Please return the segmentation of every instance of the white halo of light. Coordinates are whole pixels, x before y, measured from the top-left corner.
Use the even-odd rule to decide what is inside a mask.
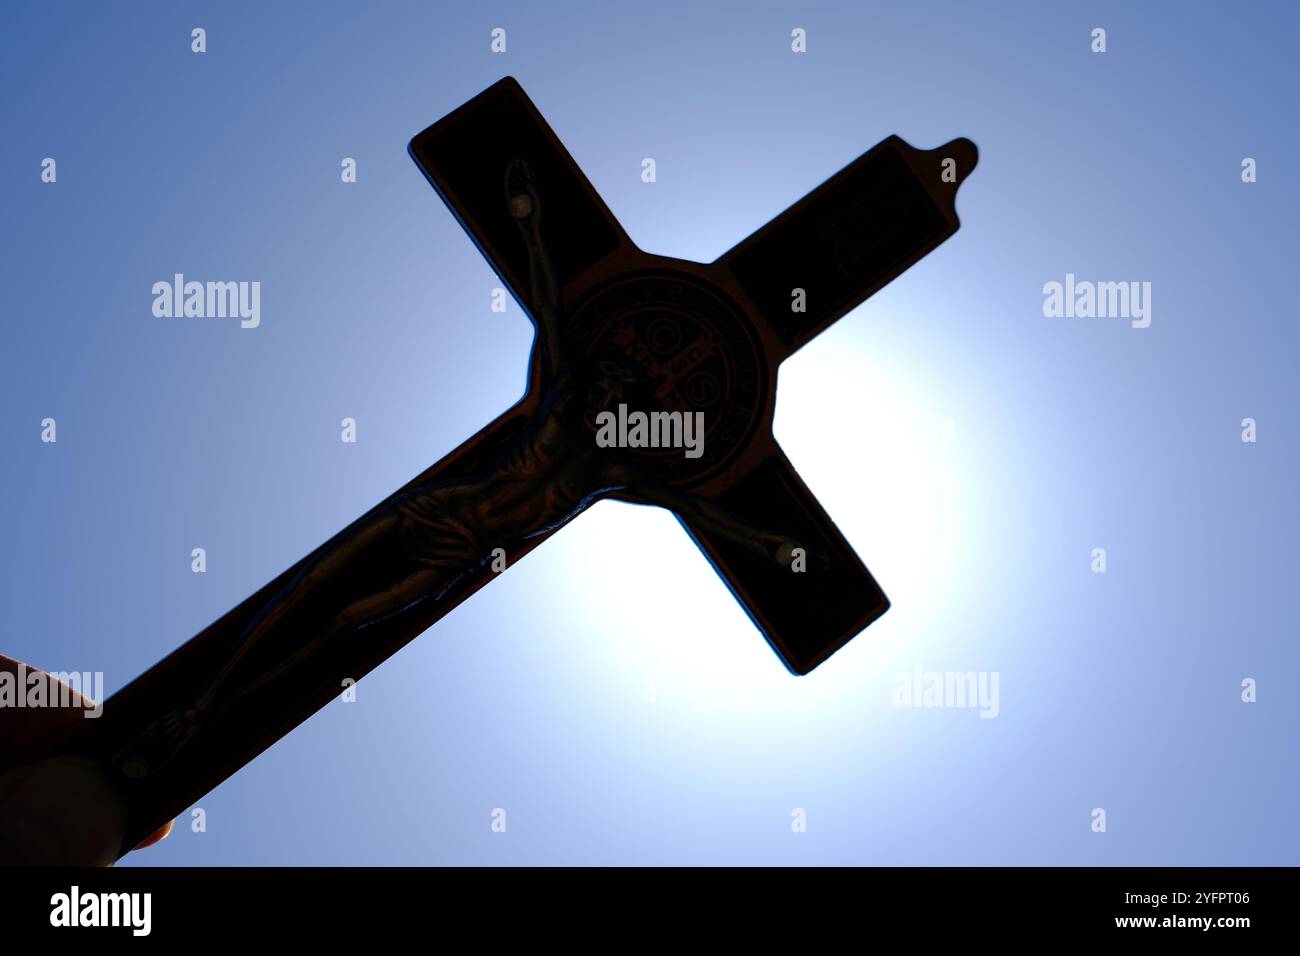
[[[909,671],[916,659],[918,634],[945,618],[953,596],[937,582],[947,581],[960,544],[960,494],[952,463],[956,422],[927,398],[934,383],[925,375],[889,371],[885,354],[872,359],[868,345],[838,336],[839,342],[812,345],[782,366],[774,431],[788,457],[889,595],[893,606],[888,614],[806,678],[792,677],[673,516],[658,510],[604,501],[547,544],[552,558],[581,572],[565,577],[567,593],[555,597],[579,612],[586,628],[619,628],[606,647],[576,649],[573,656],[592,681],[617,681],[631,695],[643,692],[672,700],[679,733],[689,733],[692,722],[708,719],[718,731],[742,744],[758,720],[772,732],[806,732],[840,707],[887,706],[888,682],[894,671]],[[872,684],[870,705],[860,702],[868,680]]]

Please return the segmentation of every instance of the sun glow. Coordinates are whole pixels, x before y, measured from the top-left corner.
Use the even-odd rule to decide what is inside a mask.
[[[777,719],[824,706],[828,696],[861,695],[863,680],[912,665],[912,639],[952,605],[945,582],[959,546],[961,513],[954,461],[957,423],[927,401],[927,381],[891,372],[854,342],[823,348],[817,343],[782,366],[774,433],[791,461],[892,599],[892,611],[805,679],[789,674],[671,514],[605,501],[548,544],[556,559],[582,571],[568,580],[567,604],[582,608],[585,626],[596,627],[590,616],[617,619],[619,634],[606,646],[582,649],[582,664],[609,679],[612,671],[626,693],[677,700],[677,714]]]

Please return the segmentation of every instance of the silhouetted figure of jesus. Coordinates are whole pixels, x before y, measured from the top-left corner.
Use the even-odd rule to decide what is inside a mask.
[[[574,366],[562,329],[560,292],[543,235],[543,199],[530,164],[518,158],[508,165],[505,177],[506,213],[514,219],[527,247],[531,297],[537,329],[533,350],[540,350],[544,397],[533,420],[497,448],[490,467],[464,478],[415,486],[386,500],[316,554],[247,624],[233,647],[231,657],[202,695],[187,707],[167,714],[154,729],[169,739],[168,752],[175,753],[212,718],[250,692],[272,683],[337,641],[365,640],[364,628],[425,602],[436,602],[460,580],[488,563],[495,548],[505,548],[563,525],[595,500],[615,492],[626,500],[668,508],[697,529],[745,546],[765,559],[788,566],[798,545],[784,535],[757,529],[727,514],[709,501],[643,475],[612,450],[597,446],[597,416],[619,405],[632,373],[607,360],[591,370]],[[391,578],[381,590],[367,585],[378,566]]]

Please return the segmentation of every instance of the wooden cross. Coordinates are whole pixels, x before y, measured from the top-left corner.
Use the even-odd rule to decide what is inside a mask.
[[[961,138],[926,153],[890,136],[711,264],[647,254],[634,245],[516,81],[506,77],[414,138],[410,154],[538,327],[526,394],[513,408],[108,700],[102,715],[45,753],[88,757],[111,778],[126,804],[125,852],[265,749],[598,499],[609,497],[672,508],[790,671],[804,675],[887,610],[886,596],[782,453],[771,434],[779,363],[957,231],[954,194],[978,161],[974,143]],[[687,455],[679,444],[610,447],[597,441],[596,423],[616,409],[701,422],[699,455]]]

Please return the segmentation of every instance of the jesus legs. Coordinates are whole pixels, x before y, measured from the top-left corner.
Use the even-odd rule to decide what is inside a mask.
[[[335,642],[445,590],[448,579],[461,571],[415,564],[402,553],[398,532],[403,517],[392,509],[382,509],[350,529],[307,562],[246,625],[223,669],[190,707],[166,714],[160,728],[181,747],[212,712],[218,711],[270,683],[287,676]],[[378,567],[391,572],[380,576],[392,582],[376,590],[365,589]]]

